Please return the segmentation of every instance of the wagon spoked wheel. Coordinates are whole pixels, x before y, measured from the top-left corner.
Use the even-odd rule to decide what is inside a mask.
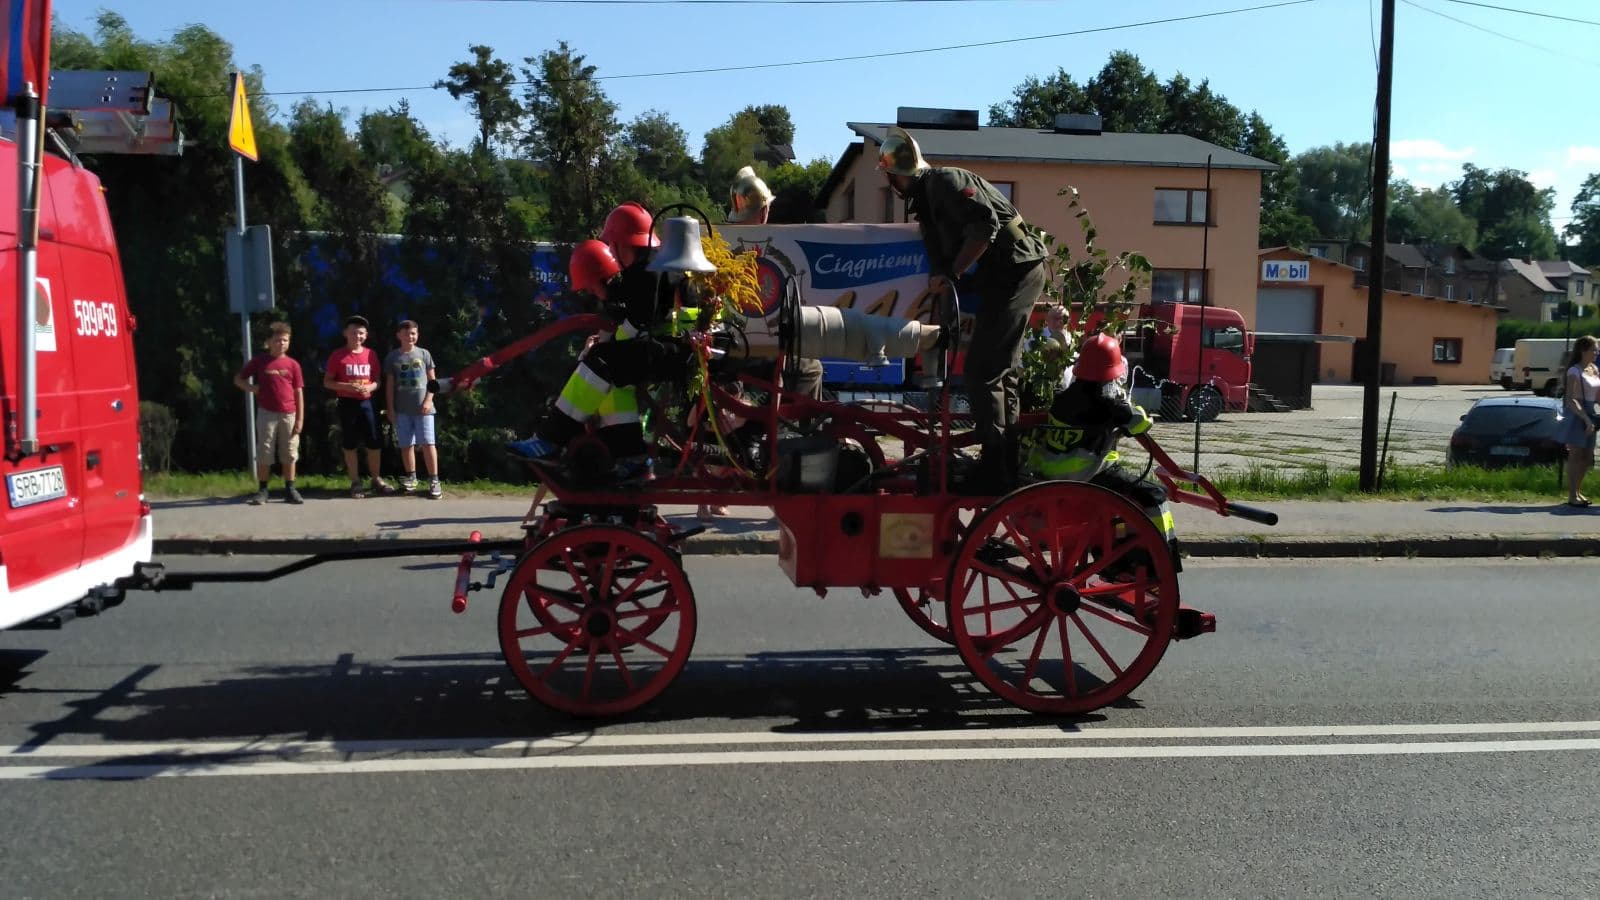
[[[1014,705],[1035,712],[1060,715],[1086,713],[1117,702],[1134,690],[1156,667],[1172,638],[1179,602],[1177,581],[1169,551],[1157,528],[1135,504],[1108,490],[1085,484],[1050,481],[1008,494],[973,524],[950,567],[948,613],[955,646],[969,668],[984,685]]]
[[[928,635],[945,644],[954,644],[954,639],[948,623],[943,580],[930,585],[916,588],[892,588],[898,603],[911,621]],[[973,520],[988,504],[969,500],[959,500],[946,510],[936,540],[957,549]]]
[[[533,697],[553,709],[583,717],[615,716],[635,710],[658,696],[681,671],[692,649],[697,623],[694,596],[677,557],[646,535],[616,526],[591,524],[560,531],[531,548],[514,570],[502,596],[498,624],[502,652],[515,677]]]

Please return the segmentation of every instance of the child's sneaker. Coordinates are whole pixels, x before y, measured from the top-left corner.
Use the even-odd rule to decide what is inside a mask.
[[[513,455],[521,458],[533,460],[543,460],[552,459],[559,455],[561,448],[536,436],[525,439],[510,442],[506,444],[506,449]]]
[[[400,489],[402,493],[408,495],[415,492],[418,484],[417,477],[413,474],[408,474],[403,476],[400,482]]]
[[[431,480],[427,496],[431,499],[440,499],[442,495],[442,487],[440,481],[436,478]]]
[[[653,479],[652,460],[647,456],[641,456],[618,460],[615,466],[615,477],[621,482],[649,481]]]
[[[290,504],[299,505],[304,503],[303,498],[295,487],[288,487],[285,493],[285,501]]]
[[[373,493],[380,495],[390,495],[395,493],[395,488],[380,478],[374,476],[371,481],[371,488]]]
[[[250,505],[262,505],[268,503],[268,490],[262,489],[250,496],[247,502]]]
[[[354,499],[363,499],[367,496],[365,488],[361,482],[357,481],[351,483],[350,488],[350,496]]]

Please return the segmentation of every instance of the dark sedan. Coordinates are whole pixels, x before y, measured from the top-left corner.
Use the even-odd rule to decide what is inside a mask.
[[[1489,397],[1478,400],[1461,419],[1461,423],[1452,435],[1447,459],[1450,465],[1472,465],[1487,468],[1514,466],[1559,465],[1565,457],[1565,448],[1560,439],[1562,401],[1553,397]]]

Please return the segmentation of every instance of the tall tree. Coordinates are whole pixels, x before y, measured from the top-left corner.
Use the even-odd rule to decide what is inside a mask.
[[[1197,87],[1185,76],[1178,72],[1161,90],[1166,114],[1159,130],[1166,133],[1184,134],[1231,149],[1240,147],[1244,143],[1248,124],[1244,114],[1223,96],[1212,91],[1207,80],[1202,80]]]
[[[1085,92],[1094,109],[1102,118],[1105,130],[1112,132],[1156,133],[1168,115],[1161,85],[1157,78],[1145,68],[1137,56],[1127,51],[1115,51],[1101,70],[1086,85]]]
[[[1461,212],[1477,222],[1479,253],[1494,259],[1516,258],[1555,259],[1557,242],[1549,219],[1554,206],[1554,189],[1539,189],[1527,177],[1527,173],[1513,169],[1485,170],[1469,163],[1464,165],[1462,178],[1448,186]]]
[[[1569,258],[1585,266],[1600,265],[1600,172],[1585,178],[1571,205],[1572,220],[1565,229],[1565,236],[1573,243],[1568,244]]]
[[[216,468],[219,461],[242,461],[244,452],[233,425],[243,405],[230,382],[240,356],[239,323],[222,300],[223,234],[234,227],[233,158],[226,139],[231,104],[227,89],[230,73],[237,70],[230,44],[204,26],[187,26],[163,41],[140,40],[120,14],[101,12],[93,36],[57,28],[53,61],[57,69],[154,71],[161,95],[179,98],[175,110],[187,143],[181,160],[129,155],[86,156],[83,162],[101,178],[119,246],[130,309],[140,323],[135,349],[142,396],[171,406],[180,426],[173,461],[180,468]],[[287,132],[272,120],[272,107],[265,101],[260,70],[245,74],[261,162],[248,167],[248,220],[272,224],[275,236],[300,228],[311,195],[287,149]],[[280,297],[292,297],[299,279],[288,253],[275,254],[275,285]],[[310,342],[297,355],[314,349]]]
[[[680,187],[693,182],[695,161],[689,153],[686,132],[664,113],[650,109],[630,122],[621,138],[639,175],[663,185]]]
[[[1397,242],[1417,244],[1459,244],[1470,249],[1476,246],[1477,224],[1461,210],[1448,190],[1441,189],[1417,188],[1405,181],[1392,182],[1388,229],[1390,239]]]
[[[1259,241],[1261,246],[1302,246],[1316,236],[1316,227],[1311,218],[1299,210],[1300,173],[1295,161],[1289,157],[1285,141],[1274,133],[1269,124],[1253,110],[1248,119],[1239,150],[1248,155],[1278,165],[1278,170],[1263,174]]]
[[[724,197],[739,168],[754,164],[754,152],[757,144],[763,142],[760,122],[752,112],[746,110],[735,114],[726,122],[708,131],[705,136],[701,157],[702,183],[712,197]]]
[[[611,140],[618,131],[617,108],[595,79],[596,68],[562,40],[557,49],[527,59],[523,74],[528,83],[524,103],[528,119],[522,142],[529,153],[544,169],[549,199],[549,220],[554,240],[578,241],[597,229],[605,213],[606,172],[615,168],[610,158]]]
[[[769,145],[793,145],[795,130],[790,113],[786,106],[778,104],[748,105],[740,114],[749,114],[754,116],[759,126],[762,140]]]
[[[765,174],[764,178],[775,195],[769,221],[776,224],[801,223],[821,220],[816,204],[820,190],[832,171],[832,162],[825,158],[818,158],[805,165],[786,163]]]
[[[1333,145],[1313,148],[1296,156],[1294,161],[1299,177],[1298,211],[1311,219],[1319,237],[1349,240],[1365,240],[1370,234],[1370,143],[1345,144],[1341,142]]]
[[[988,125],[998,127],[1049,128],[1053,126],[1055,116],[1060,113],[1094,113],[1094,108],[1083,86],[1077,84],[1065,70],[1059,69],[1043,79],[1030,75],[1014,89],[1010,100],[992,105],[989,110]]]
[[[447,77],[436,82],[434,88],[444,88],[456,100],[466,97],[478,124],[480,146],[487,152],[522,115],[522,109],[512,93],[515,77],[510,65],[495,56],[492,48],[484,45],[469,46],[473,59],[456,63],[450,69]]]

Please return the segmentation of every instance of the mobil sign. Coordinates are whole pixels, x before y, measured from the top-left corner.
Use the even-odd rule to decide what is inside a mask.
[[[1261,281],[1266,282],[1308,282],[1310,278],[1310,262],[1303,260],[1264,260],[1262,264]]]

